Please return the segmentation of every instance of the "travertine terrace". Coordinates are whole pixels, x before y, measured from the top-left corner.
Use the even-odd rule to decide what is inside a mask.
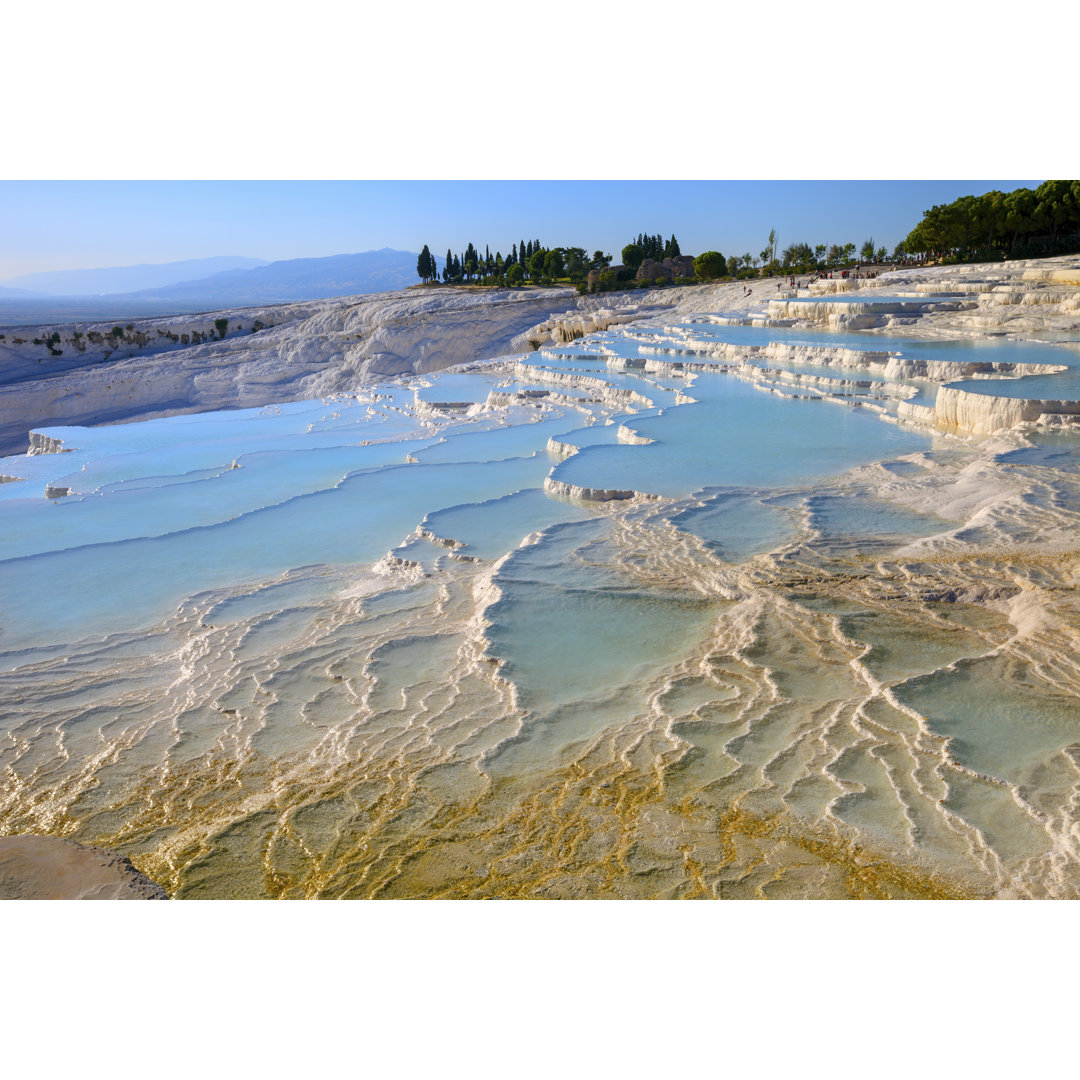
[[[201,334],[227,316],[226,337],[36,374],[69,346],[2,343],[22,373],[5,398],[4,431],[38,451],[2,459],[0,557],[1,833],[42,833],[120,852],[176,897],[1080,897],[1080,434],[1075,427],[1077,259],[910,271],[789,292],[776,281],[603,295],[423,292],[295,307],[294,320],[255,330],[251,311],[203,317]],[[124,425],[57,426],[49,409],[72,422],[124,413]]]

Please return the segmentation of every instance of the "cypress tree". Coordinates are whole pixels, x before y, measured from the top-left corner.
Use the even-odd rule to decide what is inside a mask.
[[[432,264],[432,260],[428,246],[425,243],[418,258],[417,269],[418,276],[425,282],[434,276]]]
[[[453,257],[450,249],[448,248],[446,255],[444,266],[443,277],[444,282],[449,281],[453,273]]]

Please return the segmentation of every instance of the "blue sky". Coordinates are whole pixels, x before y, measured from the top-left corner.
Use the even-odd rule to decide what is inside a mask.
[[[891,250],[919,220],[924,209],[964,194],[1038,184],[1039,180],[917,181],[738,180],[342,181],[76,181],[0,181],[0,282],[29,272],[163,262],[219,255],[240,255],[272,260],[349,253],[385,247],[416,251],[426,242],[439,257],[472,243],[505,252],[518,240],[540,238],[545,245],[578,245],[615,254],[640,232],[675,234],[685,253],[714,249],[730,254],[757,253],[765,246],[770,228],[776,228],[780,249],[792,242],[860,244],[869,237]]]

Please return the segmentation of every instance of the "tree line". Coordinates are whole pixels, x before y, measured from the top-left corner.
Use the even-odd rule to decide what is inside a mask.
[[[756,256],[748,253],[726,257],[719,251],[708,251],[697,257],[694,262],[696,276],[704,280],[723,278],[744,279],[785,275],[822,273],[854,265],[858,254],[858,261],[867,264],[904,261],[905,255],[898,244],[890,256],[886,246],[877,246],[871,237],[858,247],[852,242],[812,245],[806,242],[794,242],[777,253],[775,231],[771,231],[767,246]]]
[[[482,255],[470,241],[464,252],[455,253],[448,249],[440,272],[437,260],[426,243],[418,258],[417,273],[423,283],[441,281],[445,284],[473,284],[499,286],[519,286],[527,282],[534,284],[568,283],[584,287],[589,272],[606,270],[611,265],[612,256],[598,249],[589,254],[583,246],[545,247],[538,238],[513,244],[507,256],[498,250],[493,254],[487,244]],[[635,271],[646,258],[659,260],[681,253],[674,233],[666,242],[660,234],[641,234],[622,251],[624,264]]]
[[[593,279],[593,286],[601,291],[663,284],[667,280],[661,277],[638,280],[640,267],[647,262],[682,258],[681,248],[674,233],[666,241],[661,234],[640,233],[621,250],[622,264],[612,267],[612,256],[596,249],[590,256],[585,248],[577,246],[545,247],[539,239],[512,244],[509,254],[492,253],[488,244],[482,254],[471,242],[457,255],[448,248],[441,269],[426,243],[418,258],[417,272],[422,281],[454,285],[467,284],[516,287],[525,284],[571,283],[584,292],[590,271],[599,271],[599,280]],[[857,250],[863,263],[904,260],[905,253],[899,244],[890,257],[885,247],[877,247],[871,237],[857,249],[854,243],[811,245],[805,242],[792,243],[778,253],[775,229],[764,248],[756,257],[749,252],[726,257],[718,251],[708,251],[692,258],[694,278],[698,280],[738,279],[794,273],[818,273],[852,264]],[[690,278],[683,264],[681,280]]]
[[[902,243],[906,253],[950,261],[990,261],[1004,257],[1029,258],[1080,251],[1080,180],[1047,180],[1035,189],[1020,188],[1010,192],[991,191],[979,196],[963,196],[950,203],[931,207]]]
[[[417,274],[425,282],[442,280],[445,284],[471,284],[505,286],[516,286],[528,282],[542,284],[565,280],[573,283],[584,280],[590,269],[609,266],[612,257],[597,249],[590,256],[584,247],[571,246],[546,248],[536,239],[513,244],[506,257],[499,250],[492,254],[488,244],[482,255],[470,241],[465,251],[455,254],[448,248],[441,272],[426,243],[418,257]]]

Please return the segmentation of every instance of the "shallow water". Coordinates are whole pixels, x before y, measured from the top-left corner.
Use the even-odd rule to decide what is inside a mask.
[[[119,848],[178,896],[1079,896],[1080,624],[1077,609],[1080,439],[1052,431],[981,446],[890,423],[900,396],[937,392],[925,381],[887,387],[878,370],[842,368],[815,347],[920,358],[1067,364],[1069,373],[981,385],[1069,385],[1076,353],[1035,342],[928,342],[886,336],[655,320],[491,366],[319,401],[93,428],[47,429],[72,452],[3,459],[0,473],[23,479],[0,485],[0,763],[9,779],[0,795],[3,831],[44,831]],[[718,359],[713,346],[758,347],[774,342],[802,351]]]

